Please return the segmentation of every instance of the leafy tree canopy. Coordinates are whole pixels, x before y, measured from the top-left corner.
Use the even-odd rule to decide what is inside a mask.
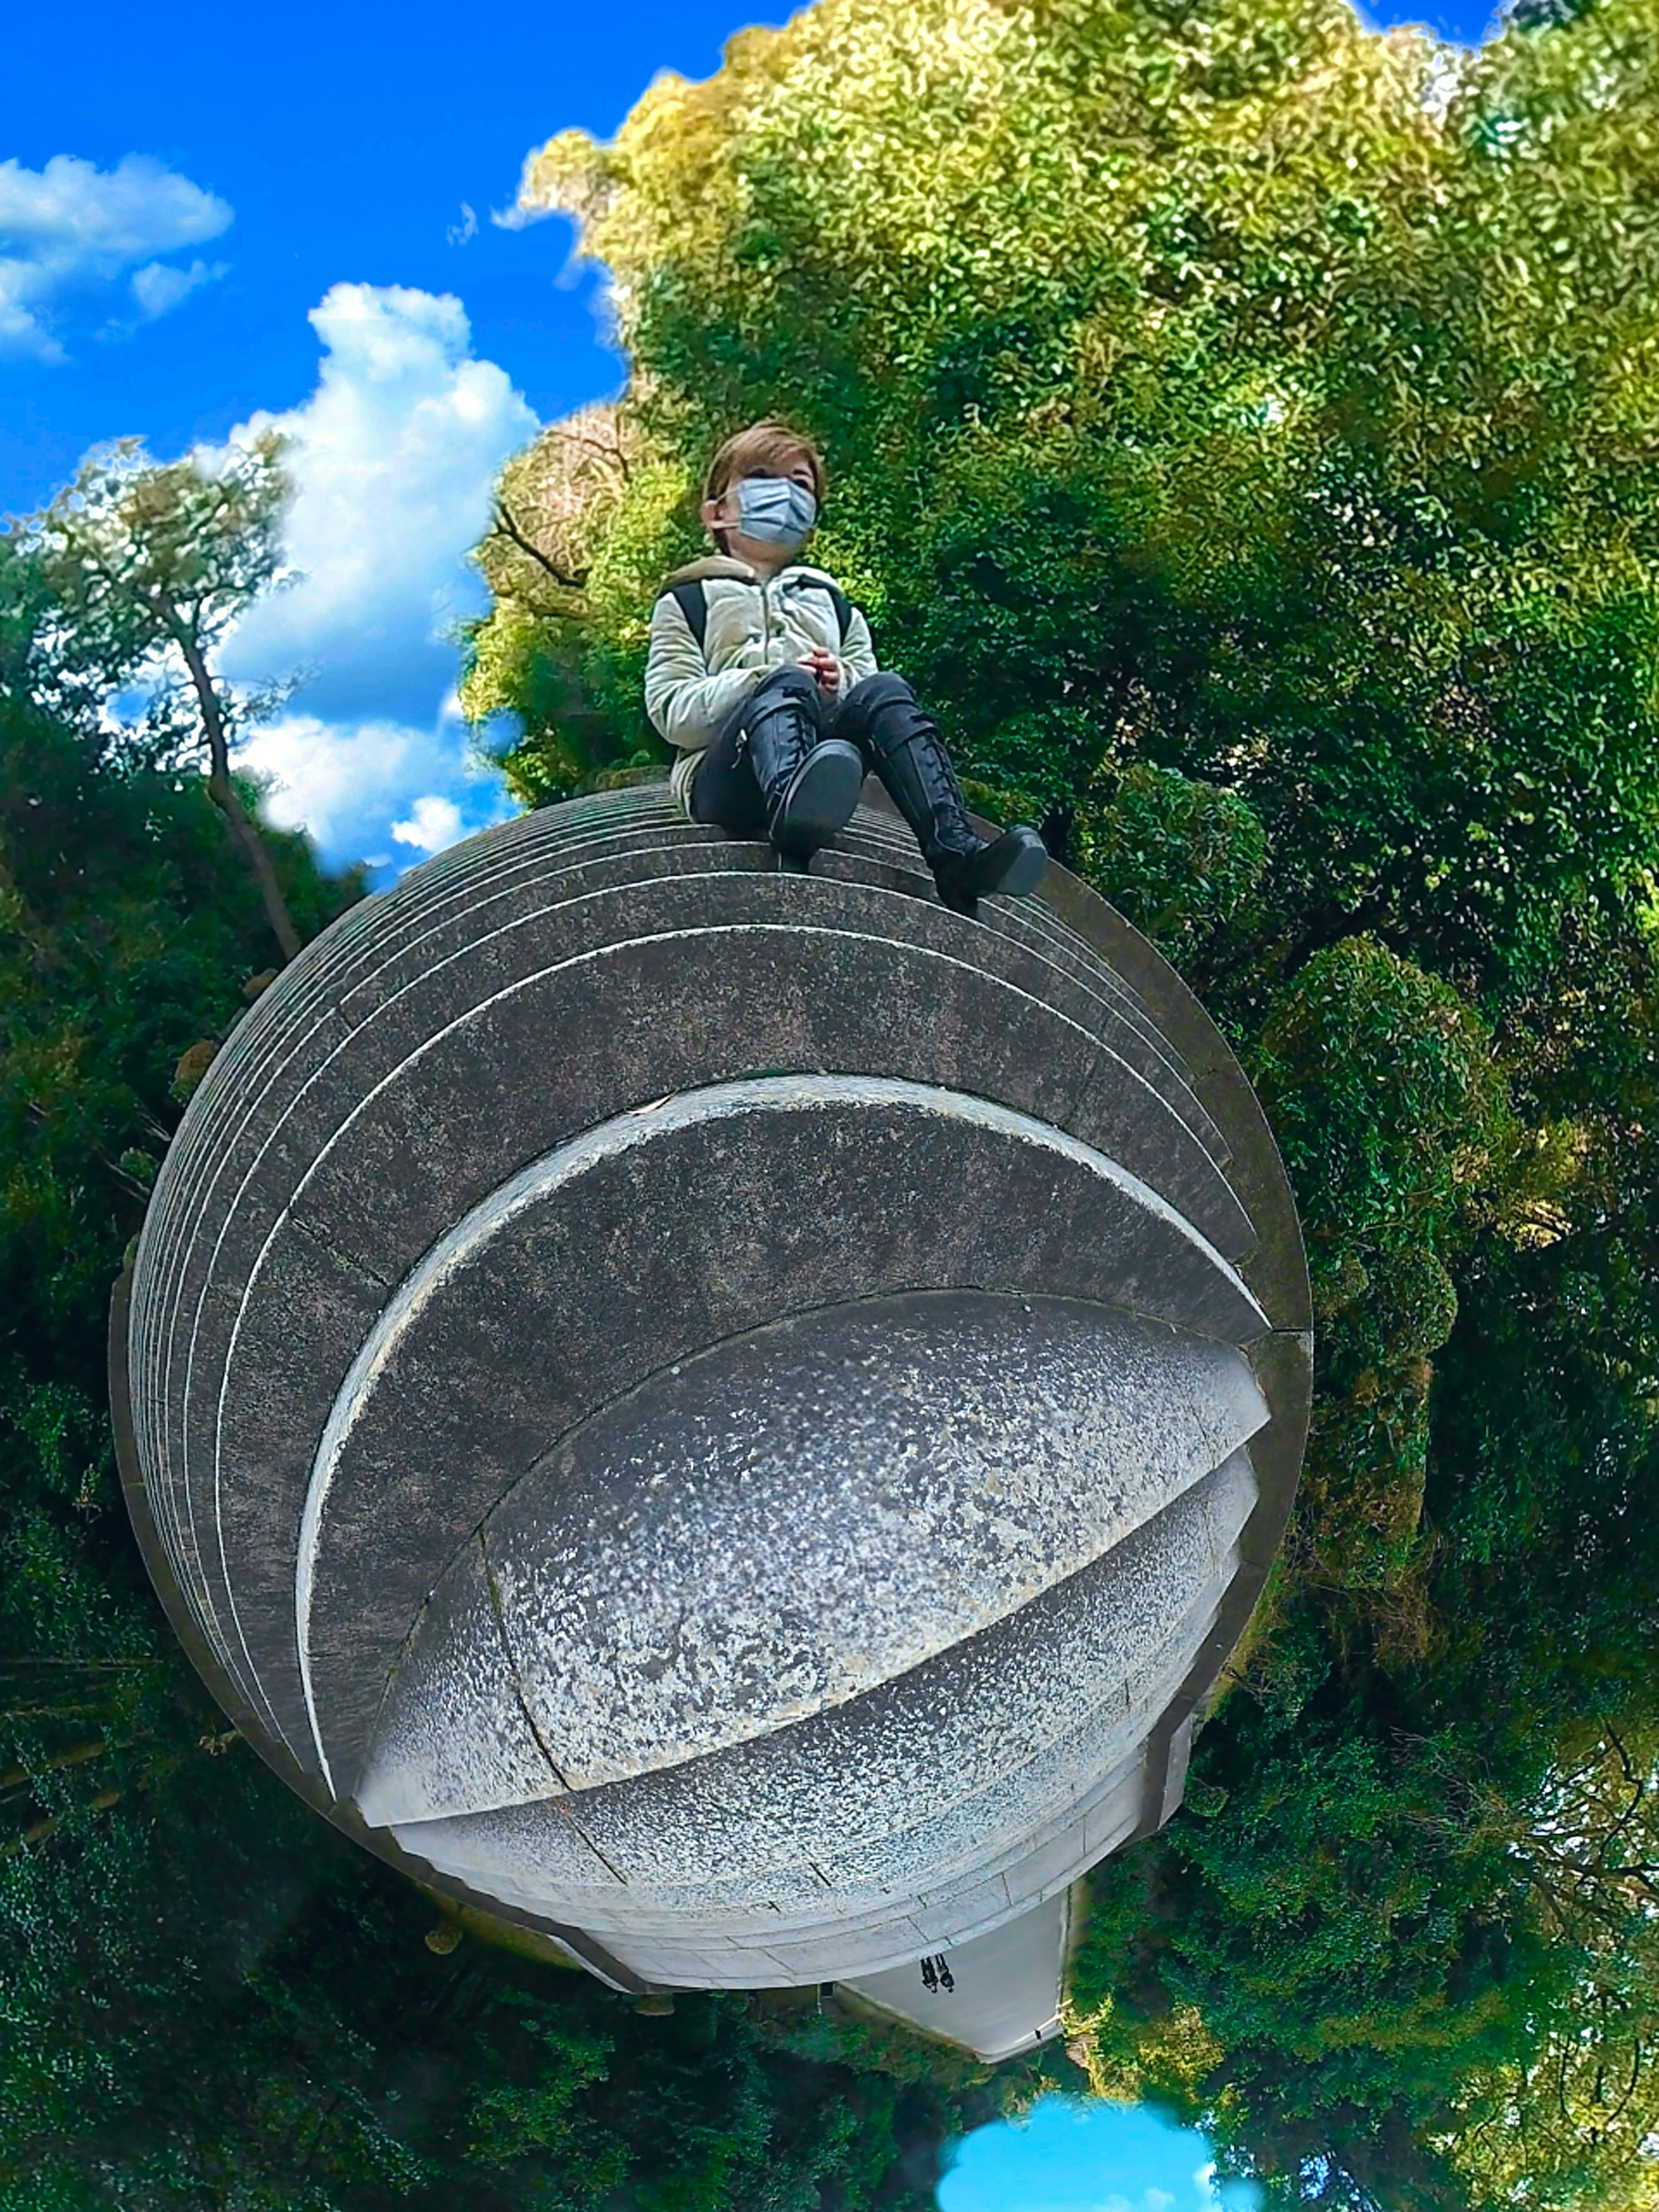
[[[831,489],[812,551],[871,612],[880,653],[933,701],[985,809],[1025,815],[1181,963],[1231,1032],[1266,1100],[1304,1207],[1319,1314],[1319,1396],[1298,1516],[1266,1603],[1197,1751],[1189,1807],[1166,1834],[1102,1871],[1073,1990],[1079,2041],[1102,2084],[1160,2095],[1218,2130],[1225,2162],[1289,2202],[1413,2212],[1635,2212],[1659,2203],[1653,1924],[1659,1659],[1655,1008],[1659,648],[1659,9],[1650,0],[1525,9],[1476,53],[1364,29],[1342,0],[821,0],[781,29],[743,32],[708,82],[659,76],[609,145],[566,131],[532,157],[526,199],[576,217],[583,250],[605,264],[631,381],[617,403],[551,428],[503,481],[510,520],[480,550],[496,606],[475,634],[468,704],[520,717],[507,773],[532,803],[660,761],[638,706],[648,606],[664,569],[702,550],[695,507],[708,452],[735,426],[782,413],[823,444]]]
[[[239,726],[275,704],[272,696],[245,699],[231,692],[209,667],[210,652],[238,616],[283,577],[276,530],[289,488],[281,469],[282,441],[269,432],[249,446],[194,453],[166,466],[148,461],[138,441],[127,440],[85,462],[74,482],[24,526],[21,541],[59,611],[49,635],[34,639],[32,696],[84,704],[147,678],[150,694],[140,728],[126,736],[127,750],[208,757],[208,788],[260,890],[269,925],[285,960],[300,944],[271,862],[235,787],[228,757]]]

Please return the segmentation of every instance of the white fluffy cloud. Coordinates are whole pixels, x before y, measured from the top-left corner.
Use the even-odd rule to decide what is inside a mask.
[[[129,288],[140,319],[148,322],[170,312],[202,285],[226,273],[227,264],[208,264],[198,257],[185,269],[157,262],[148,263],[132,274]]]
[[[468,767],[466,732],[454,709],[455,620],[483,602],[465,556],[487,527],[493,483],[502,461],[536,433],[538,420],[499,366],[471,357],[470,325],[459,300],[404,288],[337,284],[310,317],[326,350],[316,392],[300,407],[281,416],[262,414],[233,434],[241,440],[274,428],[289,440],[287,465],[296,490],[285,525],[285,547],[302,580],[255,605],[225,647],[221,665],[233,680],[257,682],[305,672],[297,711],[254,733],[240,758],[279,782],[266,806],[272,821],[309,829],[329,860],[405,865],[509,811],[499,780]]]
[[[197,260],[182,270],[158,258],[217,237],[233,222],[232,208],[212,193],[146,155],[129,155],[108,173],[72,155],[58,155],[37,173],[12,160],[0,162],[0,350],[58,362],[67,357],[57,328],[61,313],[77,295],[107,292],[125,283],[137,316],[106,326],[118,331],[168,311],[224,269]]]
[[[231,674],[269,678],[300,666],[315,667],[307,703],[326,719],[380,714],[423,722],[454,673],[454,653],[445,635],[458,618],[480,602],[464,556],[488,525],[493,479],[505,458],[534,434],[538,420],[499,366],[471,357],[469,324],[459,300],[398,287],[337,284],[310,317],[326,349],[317,391],[298,409],[282,416],[260,415],[232,435],[242,440],[274,428],[289,440],[287,465],[297,489],[285,526],[286,550],[303,580],[251,611],[225,659]]]
[[[463,817],[459,808],[453,799],[428,793],[416,799],[410,819],[393,822],[391,826],[392,840],[410,846],[422,854],[435,854],[458,841],[463,833]]]
[[[467,767],[465,732],[443,716],[425,730],[386,720],[342,725],[291,713],[256,729],[238,752],[237,766],[252,772],[267,787],[261,811],[275,827],[306,830],[331,864],[345,866],[363,860],[377,870],[401,869],[500,819],[512,811],[497,778]]]

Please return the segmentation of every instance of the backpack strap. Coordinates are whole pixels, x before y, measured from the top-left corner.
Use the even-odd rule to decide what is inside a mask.
[[[670,586],[670,592],[678,603],[699,648],[706,659],[707,600],[703,583],[700,579]]]
[[[706,638],[708,611],[706,592],[702,580],[694,580],[669,586],[670,594],[676,599],[701,652],[707,657]],[[844,646],[849,627],[852,611],[851,603],[840,586],[827,580],[824,586],[832,601],[838,625],[838,642]]]

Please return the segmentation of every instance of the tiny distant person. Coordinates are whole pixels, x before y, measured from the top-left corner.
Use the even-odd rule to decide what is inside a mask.
[[[691,819],[741,838],[768,840],[787,863],[803,867],[852,817],[866,772],[877,775],[915,833],[944,903],[969,915],[983,894],[1029,895],[1041,884],[1048,857],[1036,830],[1019,824],[988,841],[974,830],[939,729],[901,675],[878,668],[866,620],[825,572],[798,560],[821,510],[827,478],[812,442],[783,423],[765,420],[721,444],[708,471],[700,518],[720,552],[683,567],[668,578],[653,607],[644,698],[651,723],[680,753],[670,781]]]

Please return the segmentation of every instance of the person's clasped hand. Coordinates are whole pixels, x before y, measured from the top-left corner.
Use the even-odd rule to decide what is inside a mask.
[[[834,655],[823,648],[815,648],[801,657],[798,664],[811,670],[821,688],[832,692],[839,686],[839,665]]]

